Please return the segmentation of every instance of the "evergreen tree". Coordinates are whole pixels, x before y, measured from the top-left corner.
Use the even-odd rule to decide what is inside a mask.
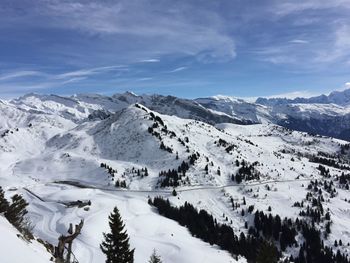
[[[177,196],[177,193],[175,189],[173,189],[172,194],[173,196]]]
[[[126,230],[124,230],[125,226],[120,215],[119,211],[116,206],[113,211],[109,217],[109,224],[111,232],[109,233],[103,233],[104,240],[100,246],[101,250],[107,256],[106,263],[130,263],[134,262],[134,249],[130,250],[129,239],[128,235]]]
[[[6,212],[8,210],[9,204],[7,200],[4,195],[4,192],[1,186],[0,187],[0,213]]]
[[[240,184],[242,182],[242,178],[241,174],[238,173],[236,176],[236,180],[237,184]]]
[[[23,197],[17,194],[10,199],[12,199],[12,203],[8,208],[5,214],[5,216],[11,224],[15,226],[17,228],[21,228],[26,215],[28,212],[26,208],[28,204]]]
[[[277,263],[278,261],[278,253],[273,245],[265,241],[265,242],[262,243],[258,253],[256,262],[259,263]]]
[[[161,259],[159,255],[158,256],[155,249],[154,249],[152,254],[148,262],[151,263],[162,263]]]

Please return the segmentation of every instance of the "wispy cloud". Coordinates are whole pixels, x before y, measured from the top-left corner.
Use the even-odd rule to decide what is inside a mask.
[[[35,91],[46,89],[58,88],[73,83],[77,83],[88,80],[90,78],[97,77],[104,74],[109,74],[112,72],[120,72],[127,71],[129,67],[122,65],[114,65],[110,66],[98,67],[86,69],[82,69],[60,73],[50,73],[41,71],[33,70],[27,70],[12,72],[0,75],[0,92],[6,94],[12,91],[13,93]],[[34,81],[32,78],[34,75],[36,78]]]
[[[141,78],[134,80],[137,81],[142,81],[140,82],[144,81],[148,81],[154,79],[151,77],[143,77],[145,78]]]
[[[308,44],[309,42],[309,41],[301,39],[292,39],[294,40],[290,40],[289,43],[298,44]]]
[[[184,66],[180,67],[179,67],[172,70],[167,73],[174,73],[185,70],[188,68]]]
[[[17,71],[5,73],[0,75],[0,81],[3,81],[15,79],[26,77],[35,76],[41,76],[46,75],[43,73],[38,71],[24,70],[22,71]]]
[[[316,0],[303,0],[302,2],[293,0],[288,0],[286,1],[277,1],[277,4],[272,7],[275,13],[279,15],[284,16],[289,15],[295,13],[299,13],[303,11],[310,10],[321,10],[333,8],[346,8],[346,9],[350,8],[350,2],[346,0],[334,0],[330,1]]]
[[[62,79],[74,77],[85,77],[111,71],[114,70],[126,70],[127,68],[126,66],[118,65],[114,66],[99,67],[87,69],[82,69],[74,71],[64,73],[54,76],[54,78],[58,79]]]
[[[156,63],[161,61],[158,59],[145,59],[140,61],[142,63]]]

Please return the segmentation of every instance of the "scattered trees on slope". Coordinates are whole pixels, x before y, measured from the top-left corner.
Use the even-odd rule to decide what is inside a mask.
[[[193,206],[186,202],[183,206],[177,207],[171,206],[169,200],[165,200],[160,197],[153,198],[153,200],[149,199],[149,203],[158,209],[159,214],[179,222],[179,224],[187,227],[192,235],[197,237],[208,243],[217,245],[223,249],[228,251],[234,255],[241,255],[247,258],[248,261],[263,263],[268,262],[277,262],[281,256],[281,252],[276,245],[278,241],[282,252],[289,246],[300,246],[298,257],[289,256],[284,262],[309,263],[331,263],[335,262],[344,263],[349,263],[347,256],[339,252],[333,253],[332,248],[325,246],[322,241],[320,231],[313,225],[308,224],[308,222],[297,219],[295,220],[285,218],[282,222],[279,216],[266,215],[262,212],[256,211],[254,218],[254,225],[249,228],[247,236],[242,231],[238,237],[230,226],[223,224],[218,224],[216,220],[204,210],[198,210]],[[305,238],[303,244],[298,244],[295,238],[298,232]]]
[[[3,213],[7,220],[15,227],[28,239],[32,239],[33,237],[31,230],[30,222],[27,220],[26,215],[28,212],[26,208],[28,204],[23,197],[17,194],[11,197],[11,202],[10,204],[4,195],[4,191],[0,185],[0,214]]]

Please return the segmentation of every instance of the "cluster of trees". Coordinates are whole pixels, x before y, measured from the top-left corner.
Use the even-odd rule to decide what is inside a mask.
[[[181,174],[179,175],[177,171],[173,169],[173,170],[168,169],[170,170],[166,171],[161,171],[159,174],[160,178],[161,176],[162,178],[160,181],[160,187],[175,187],[179,186],[179,182],[181,179]]]
[[[160,186],[161,187],[176,187],[180,185],[180,183],[181,179],[185,177],[187,172],[189,168],[189,164],[188,163],[183,161],[176,171],[175,169],[171,170],[170,169],[167,171],[162,171],[159,173],[159,177],[161,178],[158,182],[158,183]],[[184,183],[186,182],[185,180]]]
[[[162,126],[165,126],[163,120],[158,116],[157,116],[152,112],[150,112],[151,119],[157,122]]]
[[[218,224],[215,218],[204,210],[199,211],[189,203],[185,202],[185,205],[178,207],[171,207],[169,200],[165,200],[160,197],[155,197],[153,200],[149,199],[149,204],[155,206],[160,214],[176,221],[181,225],[186,226],[194,237],[195,236],[212,245],[215,244],[235,255],[241,255],[255,262],[268,262],[272,263],[277,262],[280,255],[275,245],[274,245],[263,238],[250,235],[246,236],[242,231],[238,237],[231,227],[224,224]]]
[[[231,180],[237,182],[235,183],[240,184],[243,180],[247,181],[252,180],[259,180],[260,178],[260,173],[256,170],[254,166],[258,164],[257,162],[250,164],[244,160],[243,159],[241,163],[240,164],[238,160],[236,160],[236,166],[237,166],[241,165],[236,174],[231,176]]]
[[[137,169],[134,167],[133,166],[131,170],[129,169],[125,169],[127,170],[123,173],[123,177],[126,174],[130,174],[130,172],[133,176],[135,175],[142,178],[146,176],[147,177],[149,175],[147,167],[139,169]]]
[[[117,170],[112,168],[112,167],[108,165],[105,163],[101,163],[100,166],[101,168],[105,168],[109,174],[113,177],[114,177],[114,174],[117,173]]]
[[[0,214],[3,213],[7,220],[25,236],[26,238],[30,239],[34,238],[31,232],[31,227],[26,215],[28,212],[26,208],[28,204],[23,197],[17,194],[11,197],[11,203],[5,198],[3,189],[0,185]]]
[[[214,142],[214,144],[217,144],[218,146],[225,147],[225,151],[228,153],[229,153],[236,148],[237,148],[237,146],[233,144],[228,143],[226,140],[219,138],[219,140]]]
[[[197,161],[200,156],[201,155],[197,152],[195,153],[194,153],[188,157],[190,165],[194,165],[196,161]]]
[[[124,180],[120,180],[118,179],[115,183],[115,187],[127,188],[126,181]]]
[[[339,178],[339,184],[343,186],[345,186],[343,187],[347,190],[349,190],[350,174],[345,174],[343,172]]]
[[[316,229],[314,225],[311,225],[304,221],[299,221],[298,226],[303,236],[305,241],[300,247],[298,257],[294,258],[291,255],[290,261],[297,263],[311,263],[315,262],[320,263],[335,263],[333,262],[342,263],[349,263],[349,260],[346,255],[342,254],[338,249],[336,253],[334,253],[331,247],[325,246],[322,240],[320,231]]]
[[[162,139],[160,133],[156,131],[151,127],[150,128],[149,126],[148,131],[152,136],[154,136],[160,140]]]
[[[284,251],[288,246],[296,245],[295,237],[297,233],[296,228],[291,219],[284,218],[282,221],[279,215],[273,216],[270,214],[265,214],[261,211],[256,211],[254,218],[254,227],[249,227],[249,234],[253,235],[253,236],[257,237],[261,235],[266,239],[272,239],[279,243],[282,251]]]
[[[109,224],[110,232],[106,233],[103,233],[103,240],[101,244],[100,243],[100,248],[106,257],[106,263],[134,263],[134,255],[135,249],[131,249],[130,247],[128,234],[119,211],[117,207],[115,207],[112,212],[109,216]],[[154,250],[148,262],[151,263],[162,263],[161,257],[157,254],[156,250]]]
[[[315,156],[313,156],[309,158],[309,161],[312,162],[321,164],[325,165],[339,169],[346,170],[350,170],[350,167],[346,166],[342,164],[341,164],[339,159],[337,160],[321,157]]]
[[[170,153],[173,153],[173,149],[170,147],[165,145],[163,141],[161,141],[160,148],[161,149],[166,151]]]
[[[146,108],[142,107],[140,104],[136,103],[135,106],[136,107],[145,111],[146,112],[148,112]]]
[[[166,151],[170,153],[173,153],[173,149],[170,147],[165,145],[163,141],[162,140],[161,133],[155,130],[156,129],[161,128],[161,130],[159,130],[167,135],[170,135],[170,138],[176,137],[176,133],[172,131],[168,130],[167,126],[164,123],[162,119],[158,116],[156,116],[152,111],[150,114],[150,119],[154,121],[154,122],[151,127],[148,128],[148,131],[151,135],[156,137],[157,138],[161,141],[160,148],[161,149]]]
[[[330,198],[332,198],[336,196],[337,192],[335,187],[334,186],[333,180],[332,182],[331,180],[329,181],[325,180],[323,184],[323,189],[330,194]]]
[[[324,177],[328,178],[330,177],[330,173],[329,169],[328,169],[322,165],[320,165],[316,168],[320,171],[320,174]]]
[[[316,181],[311,180],[310,183],[307,188],[310,190],[306,195],[305,201],[307,201],[311,204],[311,208],[309,204],[308,206],[307,204],[306,209],[300,211],[298,215],[305,217],[305,216],[310,217],[313,224],[316,223],[323,221],[324,209],[322,203],[324,202],[324,198],[322,192],[322,187],[321,189],[322,182],[315,180]],[[304,202],[300,202],[302,203],[298,206],[300,207],[304,207]]]
[[[142,170],[138,169],[137,168],[136,174],[137,172],[137,176],[141,177],[142,179],[145,175],[146,177],[150,174],[148,174],[148,170],[145,166],[145,168],[140,169]]]
[[[294,220],[286,218],[282,220],[279,216],[266,215],[262,212],[256,211],[254,218],[254,225],[249,228],[247,236],[242,232],[237,236],[231,227],[224,224],[218,224],[216,220],[204,210],[199,211],[193,206],[186,202],[183,206],[177,207],[171,206],[170,201],[156,196],[153,200],[149,198],[149,204],[155,206],[158,210],[159,214],[179,222],[179,224],[187,227],[192,235],[197,237],[208,243],[217,245],[223,249],[228,251],[234,255],[241,255],[247,258],[248,261],[257,262],[278,262],[282,252],[289,246],[299,246],[295,239],[296,235],[299,233],[303,236],[304,241],[300,246],[299,253],[297,257],[290,256],[285,262],[306,263],[350,263],[347,257],[338,250],[335,254],[330,247],[324,246],[320,232],[314,225],[299,219]],[[279,243],[281,251],[277,247],[275,243]],[[251,208],[250,212],[254,211]]]

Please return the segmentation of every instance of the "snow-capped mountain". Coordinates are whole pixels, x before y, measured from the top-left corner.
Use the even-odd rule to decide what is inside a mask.
[[[257,123],[263,123],[268,122],[280,125],[291,129],[296,130],[329,136],[350,141],[350,128],[349,124],[350,116],[350,89],[341,92],[337,91],[331,92],[328,96],[324,95],[310,98],[298,98],[294,99],[278,98],[259,98],[253,103],[240,99],[221,96],[216,96],[211,98],[197,99],[196,101],[205,107],[218,111],[220,111],[232,116],[238,117]]]
[[[261,97],[256,100],[256,103],[264,105],[270,105],[270,106],[278,104],[335,104],[341,106],[349,106],[350,104],[350,89],[344,89],[346,90],[338,91],[334,91],[332,92],[328,95],[324,95],[316,96],[308,98],[301,98],[299,97],[294,99],[280,98],[261,98]]]
[[[241,250],[233,255],[224,245],[208,242],[192,235],[187,226],[161,215],[155,207],[149,205],[148,198],[159,196],[169,199],[171,205],[179,207],[188,202],[197,208],[208,212],[218,224],[226,224],[238,236],[250,236],[256,227],[255,213],[259,211],[271,216],[289,219],[288,227],[294,229],[293,242],[282,249],[282,230],[272,242],[279,251],[279,259],[297,258],[307,237],[303,230],[297,229],[295,221],[313,222],[320,242],[325,246],[344,255],[350,252],[348,244],[350,240],[348,198],[349,190],[349,143],[340,140],[291,130],[272,123],[272,118],[289,119],[294,116],[298,120],[311,116],[338,116],[344,108],[329,104],[291,104],[273,107],[226,97],[189,100],[157,95],[150,96],[125,93],[110,97],[98,95],[77,95],[70,97],[30,94],[17,99],[0,102],[0,183],[8,200],[16,193],[22,195],[28,203],[28,219],[32,224],[34,237],[56,246],[59,236],[66,233],[70,223],[76,224],[83,218],[85,227],[73,244],[74,257],[80,262],[94,263],[106,261],[99,247],[103,237],[102,233],[108,231],[108,215],[116,205],[119,209],[129,234],[131,247],[135,249],[135,262],[145,262],[155,248],[165,262],[245,262],[249,260]],[[36,242],[28,246],[30,262],[38,262],[48,255],[40,251],[36,256],[37,246]],[[0,226],[13,236],[11,227],[0,213]],[[17,239],[12,244],[20,249],[23,240]],[[92,205],[84,206],[78,205],[90,201]],[[270,240],[265,232],[261,237]],[[263,122],[250,125],[241,125],[256,122]]]
[[[11,101],[11,105],[20,109],[33,112],[42,112],[56,114],[75,123],[87,118],[94,119],[102,119],[117,111],[125,108],[135,103],[139,103],[153,110],[163,114],[174,115],[182,118],[199,120],[210,124],[227,123],[245,124],[262,123],[272,123],[296,130],[333,137],[350,141],[349,121],[350,117],[350,107],[346,103],[350,95],[350,89],[342,92],[334,91],[329,96],[323,95],[311,98],[284,99],[278,98],[272,99],[258,98],[254,103],[242,99],[225,96],[217,96],[192,100],[179,98],[173,96],[151,95],[139,95],[129,92],[114,95],[110,97],[101,95],[83,94],[66,97],[54,95],[45,95],[29,94]]]

